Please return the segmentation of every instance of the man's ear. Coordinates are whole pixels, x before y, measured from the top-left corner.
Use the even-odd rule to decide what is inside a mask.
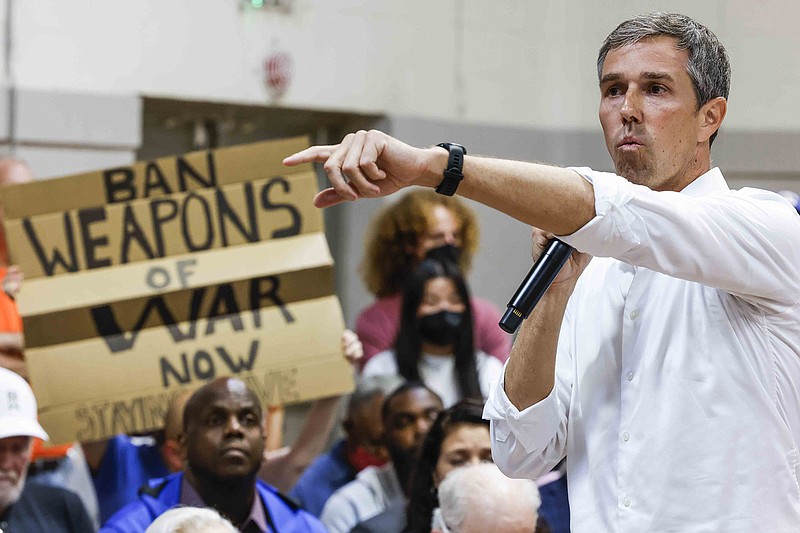
[[[697,142],[702,143],[708,141],[713,134],[718,131],[726,115],[727,109],[727,100],[723,97],[717,97],[704,104],[699,111],[700,125]]]
[[[170,472],[177,472],[183,470],[185,458],[185,448],[183,445],[183,435],[181,435],[178,440],[166,439],[162,445],[162,453],[166,465]]]

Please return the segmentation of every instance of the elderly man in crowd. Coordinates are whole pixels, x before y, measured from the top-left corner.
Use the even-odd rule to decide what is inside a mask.
[[[541,502],[537,486],[532,480],[510,479],[503,475],[494,464],[479,464],[456,469],[449,473],[439,487],[440,510],[435,514],[433,531],[439,533],[481,533],[489,531],[496,531],[506,533],[531,533],[535,531],[538,517],[537,512]]]
[[[48,440],[48,436],[37,420],[37,404],[31,387],[18,374],[0,367],[0,531],[11,532],[85,533],[95,530],[86,509],[77,495],[63,488],[41,485],[34,482],[27,482],[26,475],[30,460],[33,437]]]

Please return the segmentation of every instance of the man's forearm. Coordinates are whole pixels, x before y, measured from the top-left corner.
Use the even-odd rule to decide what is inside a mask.
[[[528,318],[523,322],[511,351],[510,358],[505,370],[505,393],[513,405],[521,411],[547,397],[554,387],[556,354],[559,334],[563,317],[571,291],[555,286],[548,291]]]
[[[595,216],[594,201],[594,189],[590,183],[573,170],[546,165],[480,157],[467,156],[463,165],[464,178],[457,191],[459,195],[469,198],[505,213],[527,224],[557,235],[568,235],[580,229]],[[441,180],[441,171],[447,163],[447,153],[440,149],[434,149],[426,181]]]

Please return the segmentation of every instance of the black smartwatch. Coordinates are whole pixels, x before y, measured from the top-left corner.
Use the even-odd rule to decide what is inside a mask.
[[[449,196],[454,194],[464,176],[462,170],[463,169],[464,157],[467,153],[465,147],[459,144],[446,142],[437,144],[437,146],[448,150],[449,154],[447,166],[443,173],[444,179],[435,189],[437,193]]]

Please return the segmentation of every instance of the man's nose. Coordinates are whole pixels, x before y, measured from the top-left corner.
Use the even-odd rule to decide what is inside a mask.
[[[641,122],[642,116],[639,98],[635,91],[630,90],[626,92],[620,111],[624,123],[634,122],[637,123]]]
[[[228,418],[228,422],[226,426],[226,433],[242,433],[242,427],[240,422],[237,416],[231,416]]]
[[[4,451],[0,451],[0,469],[6,470],[11,468],[13,455]]]
[[[430,428],[431,422],[425,417],[419,417],[416,422],[416,434],[424,437],[427,433]]]

